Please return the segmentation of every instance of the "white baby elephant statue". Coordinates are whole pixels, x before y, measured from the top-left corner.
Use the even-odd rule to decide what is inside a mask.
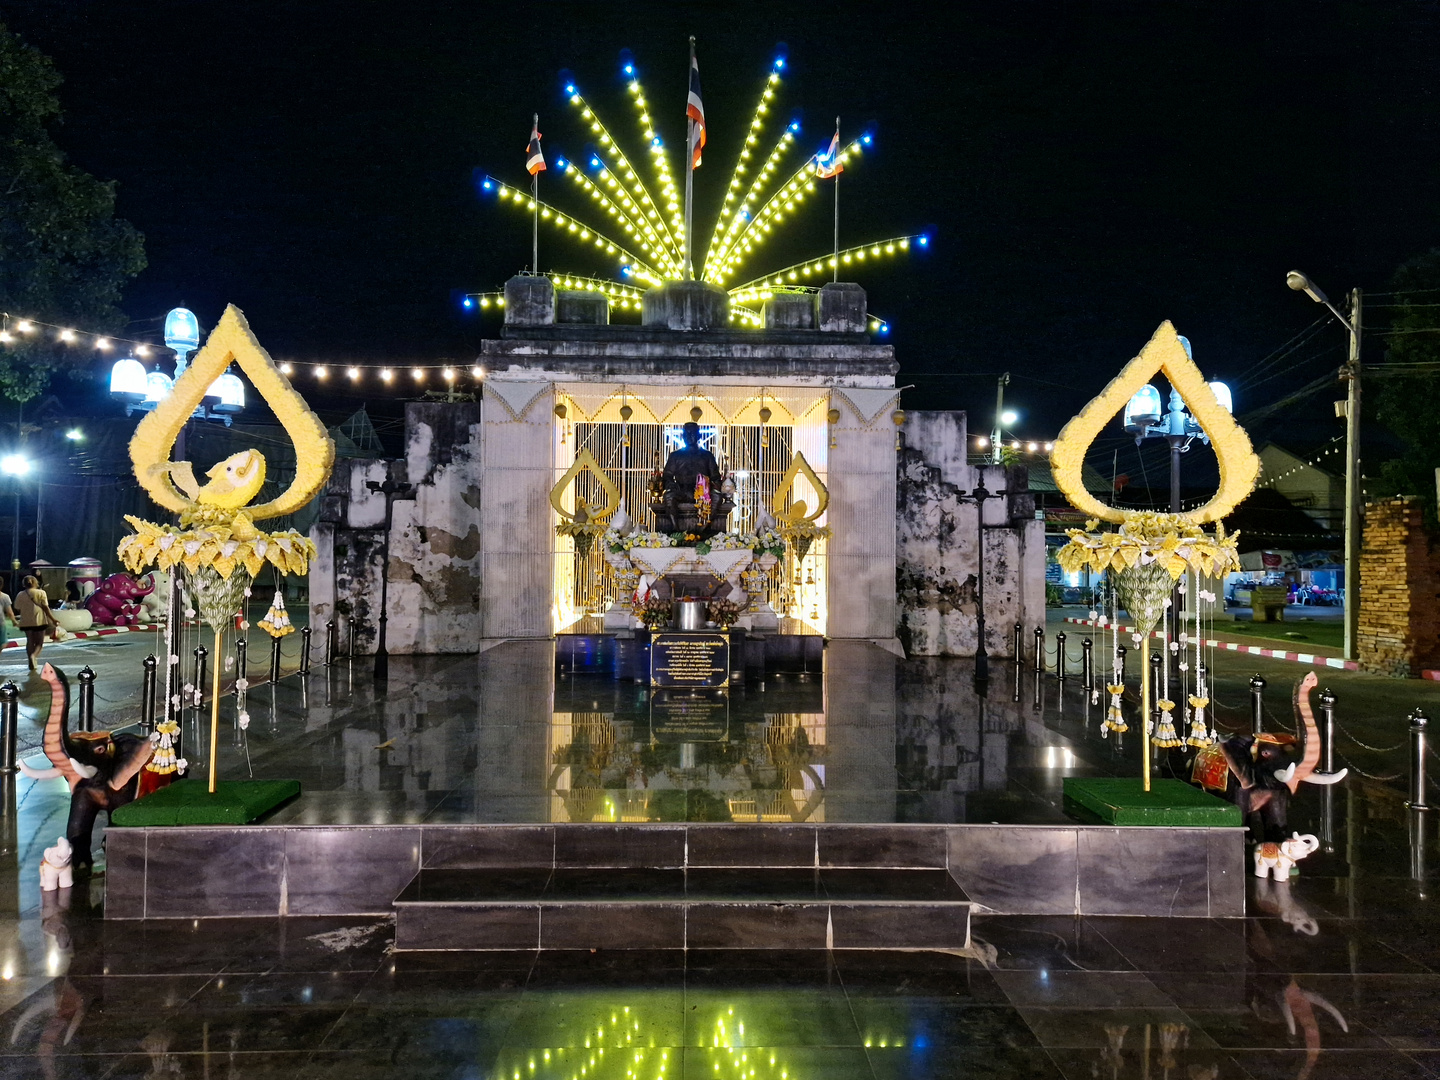
[[[72,888],[73,880],[71,863],[72,847],[64,837],[59,837],[54,847],[45,849],[40,867],[40,882],[42,891],[49,892],[58,889]]]
[[[1275,880],[1287,880],[1294,865],[1320,847],[1319,839],[1313,834],[1302,835],[1297,832],[1289,839],[1278,844],[1269,842],[1258,845],[1254,850],[1255,877],[1265,878],[1273,874]]]

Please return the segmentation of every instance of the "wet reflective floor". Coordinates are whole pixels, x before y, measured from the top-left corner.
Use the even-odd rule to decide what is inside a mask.
[[[1440,1077],[1440,908],[1435,901],[1436,822],[1407,808],[1391,755],[1332,788],[1301,787],[1291,825],[1323,840],[1291,882],[1249,880],[1247,920],[975,916],[972,947],[964,953],[764,952],[393,954],[390,919],[291,919],[103,923],[103,875],[42,900],[35,874],[41,850],[63,827],[64,783],[20,781],[0,848],[0,1077],[417,1077],[591,1080],[992,1077],[1147,1078]],[[823,678],[784,678],[675,704],[599,675],[556,673],[548,645],[512,644],[469,658],[395,659],[383,696],[358,665],[248,693],[242,730],[231,698],[222,714],[222,775],[299,776],[307,795],[277,813],[299,821],[556,821],[728,814],[737,820],[950,821],[1063,819],[1058,782],[1067,772],[1137,772],[1136,746],[1098,738],[1098,708],[1088,715],[1077,684],[1023,675],[1017,703],[1006,666],[984,700],[975,697],[966,661],[898,661],[874,647],[830,647]],[[1216,688],[1231,727],[1245,718],[1244,676],[1237,670]],[[187,756],[202,759],[197,722],[187,721]]]
[[[1245,920],[981,917],[968,952],[389,953],[393,923],[371,919],[214,920],[189,923],[103,924],[82,897],[23,926],[5,959],[0,1075],[20,1077],[415,1077],[594,1080],[1012,1077],[1120,1078],[1429,1077],[1440,1075],[1440,920],[1412,890],[1376,880],[1360,903],[1380,913],[1364,918],[1332,917],[1322,879],[1261,890],[1258,916]]]

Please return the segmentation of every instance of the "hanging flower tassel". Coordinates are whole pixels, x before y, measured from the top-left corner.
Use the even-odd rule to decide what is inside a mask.
[[[264,617],[256,624],[274,638],[280,638],[295,631],[286,609],[282,592],[277,590],[270,608]]]
[[[1107,737],[1110,730],[1120,734],[1129,730],[1124,718],[1122,706],[1123,684],[1108,684],[1107,689],[1110,695],[1110,703],[1107,709],[1106,718],[1102,725],[1102,737]]]
[[[156,745],[155,752],[145,766],[146,771],[162,775],[173,774],[181,770],[174,749],[174,739],[179,733],[179,725],[172,719],[160,721],[150,738]]]
[[[1205,710],[1209,703],[1209,698],[1193,695],[1188,698],[1189,703],[1193,710],[1191,717],[1190,733],[1186,741],[1190,746],[1201,748],[1212,745],[1215,740],[1214,733],[1207,733],[1205,718]]]
[[[1159,699],[1156,703],[1160,713],[1160,719],[1158,729],[1153,740],[1155,745],[1164,748],[1172,748],[1184,745],[1177,733],[1174,722],[1173,711],[1176,706],[1176,702],[1166,699]]]

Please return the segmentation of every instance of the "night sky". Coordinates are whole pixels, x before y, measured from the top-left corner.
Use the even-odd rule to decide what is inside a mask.
[[[1397,264],[1440,243],[1440,109],[1435,90],[1440,14],[1435,3],[714,4],[199,3],[194,0],[9,0],[0,17],[59,64],[66,121],[55,137],[78,165],[119,185],[119,211],[144,233],[150,266],[126,293],[134,332],[154,332],[165,310],[184,301],[210,326],[226,302],[238,303],[276,358],[345,362],[468,361],[496,323],[461,313],[461,293],[495,288],[530,259],[528,221],[476,196],[474,169],[520,183],[531,112],[539,111],[548,155],[583,153],[587,140],[559,89],[566,68],[622,140],[636,130],[619,75],[619,50],[633,49],[662,136],[681,143],[687,35],[696,34],[711,135],[697,187],[697,239],[704,238],[778,42],[789,57],[772,131],[800,109],[803,154],[826,143],[838,112],[849,134],[871,127],[878,148],[842,178],[842,245],[931,228],[931,252],[859,274],[875,313],[891,320],[903,377],[938,374],[908,406],[971,406],[989,423],[995,371],[1011,370],[1025,434],[1049,436],[1169,319],[1192,340],[1200,366],[1236,385],[1238,413],[1271,402],[1343,360],[1344,333],[1333,324],[1256,379],[1256,365],[1323,312],[1283,283],[1290,268],[1302,268],[1337,300],[1352,286],[1382,290]],[[756,273],[829,250],[828,197],[812,204],[795,236],[755,262]],[[608,269],[542,232],[541,266],[579,271]],[[585,206],[550,171],[542,193],[577,211]],[[1339,433],[1334,419],[1315,420],[1305,438]],[[1324,417],[1329,393],[1299,415]]]

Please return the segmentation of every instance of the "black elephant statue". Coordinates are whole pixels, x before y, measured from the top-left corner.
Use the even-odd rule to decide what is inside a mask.
[[[1293,700],[1299,736],[1266,733],[1237,735],[1197,752],[1190,779],[1199,786],[1225,796],[1239,807],[1254,840],[1278,844],[1288,836],[1288,807],[1301,782],[1322,785],[1335,784],[1346,776],[1348,769],[1331,774],[1315,773],[1321,750],[1319,734],[1310,705],[1309,696],[1319,681],[1312,671],[1297,683]]]
[[[141,788],[159,786],[154,775],[142,770],[154,753],[155,744],[143,735],[108,732],[69,732],[67,726],[70,701],[69,682],[63,673],[46,663],[41,674],[51,689],[51,706],[44,731],[42,747],[51,767],[39,770],[21,761],[21,772],[34,779],[66,778],[72,792],[66,838],[73,849],[72,866],[76,872],[90,869],[93,827],[100,811],[112,812],[144,793]]]

